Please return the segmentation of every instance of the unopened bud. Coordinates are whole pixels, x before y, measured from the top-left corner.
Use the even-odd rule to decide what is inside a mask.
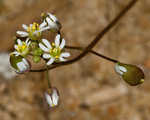
[[[14,70],[18,73],[22,73],[26,72],[30,70],[30,65],[28,61],[23,57],[19,55],[20,56],[17,56],[13,54],[11,54],[10,57],[10,64]]]
[[[138,67],[134,65],[128,64],[126,64],[118,62],[118,64],[117,62],[115,66],[115,70],[120,76],[121,74],[121,76],[125,82],[127,82],[129,85],[133,86],[138,85],[144,82],[144,72]]]
[[[61,27],[62,27],[59,21],[53,14],[49,13],[44,13],[46,14],[42,14],[43,17],[46,23],[47,23],[50,30],[55,32],[56,30],[56,32],[59,31],[60,31]]]
[[[58,88],[53,87],[53,88],[48,89],[47,93],[46,91],[45,94],[46,102],[48,103],[49,107],[54,107],[58,106],[59,102],[59,93],[57,89]]]

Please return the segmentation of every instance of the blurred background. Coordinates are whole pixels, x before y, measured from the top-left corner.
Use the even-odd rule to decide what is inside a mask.
[[[113,64],[105,60],[90,54],[74,64],[58,68],[51,71],[49,75],[53,85],[59,89],[61,100],[60,106],[54,109],[48,110],[43,99],[43,93],[48,88],[44,73],[28,73],[24,75],[19,75],[15,76],[14,73],[8,72],[7,66],[5,70],[0,70],[0,120],[150,120],[150,71],[150,57],[149,53],[150,49],[150,0],[140,0],[118,23],[96,46],[94,50],[105,55],[119,60],[122,62],[138,65],[144,70],[146,78],[144,84],[138,86],[132,87],[127,84],[115,73]],[[125,7],[130,0],[0,0],[0,52],[5,53],[13,48],[14,40],[13,40],[16,30],[22,30],[21,25],[23,24],[29,24],[40,19],[41,12],[50,12],[55,14],[61,22],[63,35],[66,40],[67,45],[84,46],[88,45],[97,34],[100,31]],[[7,57],[4,53],[0,60],[0,67],[8,65]],[[72,52],[72,56],[75,56],[80,53],[77,51]]]

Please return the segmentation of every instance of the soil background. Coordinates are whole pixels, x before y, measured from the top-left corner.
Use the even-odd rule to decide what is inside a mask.
[[[52,70],[49,74],[52,84],[59,89],[61,100],[59,107],[52,109],[48,109],[43,98],[43,94],[47,87],[47,83],[45,77],[45,73],[28,73],[24,75],[19,75],[14,78],[8,80],[1,76],[0,79],[0,120],[150,120],[150,57],[149,53],[150,49],[150,0],[140,0],[118,23],[96,46],[94,50],[105,55],[119,60],[122,62],[138,65],[145,71],[146,78],[144,84],[138,86],[132,87],[125,83],[114,71],[114,64],[91,54],[89,54],[81,60],[71,65],[69,65]],[[67,45],[82,46],[84,47],[89,44],[99,31],[103,30],[104,27],[109,24],[112,19],[125,7],[130,0],[0,0],[0,52],[6,52],[13,48],[14,40],[13,40],[16,30],[22,30],[21,25],[23,24],[29,24],[35,21],[39,21],[42,12],[51,12],[55,14],[61,22],[63,27],[62,28],[63,35],[66,40]],[[79,51],[70,52],[73,57],[79,54]]]

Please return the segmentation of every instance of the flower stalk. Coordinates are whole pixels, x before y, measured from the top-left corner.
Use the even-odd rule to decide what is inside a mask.
[[[47,67],[46,73],[46,77],[48,84],[48,88],[52,88],[49,76],[49,71]]]

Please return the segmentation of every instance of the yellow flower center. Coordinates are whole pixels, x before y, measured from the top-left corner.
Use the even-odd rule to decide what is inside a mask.
[[[26,43],[24,42],[22,42],[22,45],[17,45],[18,48],[16,49],[17,51],[18,52],[22,54],[23,55],[25,55],[28,51],[28,47]]]
[[[39,30],[40,30],[39,24],[34,22],[31,27],[30,25],[27,30],[28,34],[29,32],[29,37],[33,40],[37,40],[37,38],[41,36],[41,33],[39,32],[38,31],[35,35],[34,32],[35,32]]]
[[[55,58],[58,59],[59,58],[61,53],[61,49],[58,47],[56,47],[55,43],[52,43],[52,49],[50,49],[50,55]]]

